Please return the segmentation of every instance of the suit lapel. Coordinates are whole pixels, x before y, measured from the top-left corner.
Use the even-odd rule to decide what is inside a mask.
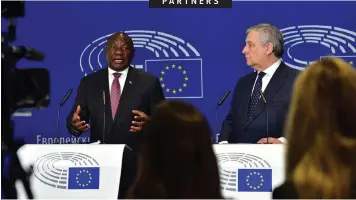
[[[266,99],[267,103],[271,102],[270,101],[283,85],[285,81],[286,77],[285,67],[283,63],[281,63],[272,77],[264,92],[264,95]],[[263,98],[260,98],[253,113],[252,118],[246,125],[247,126],[255,119],[259,116],[265,107],[265,105],[262,99]]]
[[[136,88],[138,84],[138,80],[137,76],[136,69],[130,66],[129,69],[126,80],[125,81],[124,89],[123,90],[120,99],[120,101],[113,124],[116,123],[116,122],[124,112],[125,110],[126,105],[130,102],[131,98],[134,94],[135,88]]]
[[[251,75],[244,85],[243,88],[246,88],[243,94],[241,102],[242,102],[240,106],[241,106],[242,110],[242,114],[244,121],[247,117],[248,107],[250,99],[252,93],[252,89],[254,84],[255,78],[256,80],[257,73],[253,73],[255,74]]]

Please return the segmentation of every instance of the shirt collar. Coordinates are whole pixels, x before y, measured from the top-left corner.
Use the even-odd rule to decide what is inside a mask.
[[[275,72],[280,65],[281,63],[281,59],[278,60],[273,64],[262,72],[265,72],[266,74],[267,75],[272,77]]]
[[[120,77],[123,77],[127,75],[128,73],[129,68],[128,66],[125,70],[118,72],[119,73],[121,74]],[[114,70],[108,67],[109,76],[111,76],[115,73],[117,73],[117,71]]]

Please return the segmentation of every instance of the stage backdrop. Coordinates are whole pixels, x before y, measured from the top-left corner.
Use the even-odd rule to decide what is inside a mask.
[[[232,94],[219,109],[218,123],[215,123],[215,114],[217,102],[227,90],[233,90],[238,79],[253,71],[246,65],[244,56],[241,52],[244,46],[245,32],[248,27],[260,23],[272,23],[284,32],[285,52],[283,59],[288,66],[302,70],[304,66],[327,55],[343,56],[350,61],[356,57],[356,2],[233,2],[233,9],[149,9],[147,1],[121,1],[119,2],[26,2],[26,17],[17,21],[18,31],[16,44],[37,48],[47,54],[44,62],[20,61],[18,67],[44,67],[49,69],[51,74],[51,105],[46,109],[32,112],[32,117],[14,117],[16,125],[15,130],[16,137],[25,138],[26,143],[53,143],[56,136],[57,109],[61,100],[69,88],[73,88],[74,92],[61,110],[60,135],[63,143],[88,142],[89,133],[79,138],[71,137],[65,127],[65,119],[73,103],[80,79],[87,74],[106,67],[103,50],[107,37],[114,32],[125,31],[133,38],[137,54],[132,64],[137,68],[153,73],[160,78],[167,98],[182,99],[195,105],[206,115],[215,133],[219,128],[228,111]],[[3,22],[2,31],[6,28]]]

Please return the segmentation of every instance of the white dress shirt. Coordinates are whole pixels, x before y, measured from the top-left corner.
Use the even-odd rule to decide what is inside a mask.
[[[262,89],[261,87],[262,92],[264,92],[267,86],[275,72],[281,63],[281,61],[280,59],[262,72],[266,73],[262,79]],[[255,86],[256,82],[258,78],[258,76],[256,76],[255,82],[251,92],[251,96],[252,96],[253,90]]]
[[[261,87],[262,92],[264,92],[271,79],[281,63],[281,59],[279,59],[273,64],[262,72],[266,73],[262,79],[262,89]],[[283,137],[278,138],[281,142],[286,143],[286,139]],[[255,87],[256,82],[258,78],[258,76],[256,76],[255,82],[251,92],[251,96],[252,95],[254,87]],[[229,142],[225,141],[222,141],[218,144],[226,144]]]
[[[121,74],[119,78],[117,79],[119,79],[121,94],[122,94],[127,76],[129,68],[128,66],[125,70],[118,72],[119,73]],[[111,95],[111,91],[112,83],[115,77],[115,76],[112,74],[117,73],[117,71],[115,71],[108,67],[108,71],[109,87],[110,96]]]

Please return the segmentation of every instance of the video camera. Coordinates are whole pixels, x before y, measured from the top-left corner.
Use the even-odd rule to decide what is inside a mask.
[[[1,54],[2,64],[1,68],[2,74],[2,135],[2,183],[3,198],[8,199],[17,199],[17,194],[15,184],[16,180],[22,180],[29,199],[33,198],[30,188],[29,181],[30,173],[23,170],[17,156],[17,151],[25,142],[14,141],[13,132],[14,125],[11,119],[12,114],[20,109],[45,108],[50,104],[50,78],[49,71],[44,68],[19,68],[15,65],[22,59],[37,61],[42,61],[45,57],[43,53],[35,49],[22,46],[16,46],[8,44],[16,40],[16,28],[15,19],[25,17],[25,2],[2,1],[1,13],[2,19],[9,20],[8,32],[1,32],[1,44],[2,50]],[[5,157],[10,159],[9,167],[7,165],[8,170],[4,170]],[[9,174],[3,174],[7,171]]]

